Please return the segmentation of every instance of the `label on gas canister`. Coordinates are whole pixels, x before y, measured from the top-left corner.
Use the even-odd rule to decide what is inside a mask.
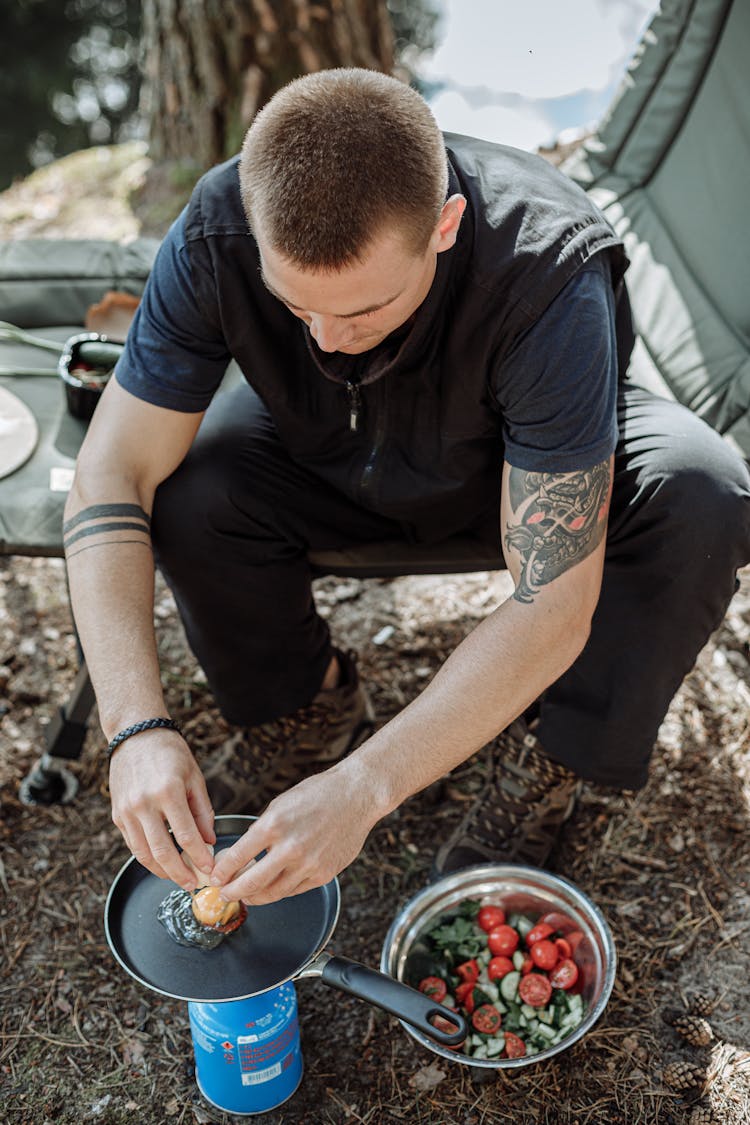
[[[263,1066],[272,1059],[278,1059],[287,1048],[296,1041],[298,1034],[298,1021],[295,1015],[292,1021],[285,1026],[281,1033],[270,1039],[265,1038],[261,1039],[258,1035],[239,1036],[237,1041],[243,1085],[265,1082],[279,1075],[291,1063],[291,1056],[287,1055],[282,1059],[270,1066]]]

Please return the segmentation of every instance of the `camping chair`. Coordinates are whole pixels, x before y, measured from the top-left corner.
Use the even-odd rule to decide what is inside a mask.
[[[619,92],[597,133],[563,168],[586,188],[624,239],[632,264],[627,279],[638,337],[629,373],[633,381],[686,404],[732,442],[744,457],[750,456],[750,305],[750,261],[745,238],[750,160],[746,139],[750,128],[750,78],[744,49],[750,38],[750,5],[741,0],[662,0]],[[108,243],[12,243],[0,248],[0,317],[61,341],[80,328],[86,307],[111,288],[140,293],[157,245],[143,241],[124,248]],[[41,433],[30,460],[0,482],[0,551],[5,554],[62,556],[62,508],[85,425],[68,416],[56,380],[17,375],[0,380],[32,408]],[[433,548],[384,543],[311,555],[314,574],[357,578],[489,570],[498,566],[481,542],[459,537]],[[49,727],[46,753],[26,780],[21,794],[28,800],[48,803],[70,799],[76,784],[62,763],[80,756],[94,694],[83,661],[72,696]],[[53,353],[32,355],[20,345],[0,345],[0,365],[55,367]]]
[[[586,189],[622,238],[631,261],[627,282],[638,340],[629,369],[629,378],[661,395],[685,404],[727,438],[745,458],[750,457],[750,260],[747,236],[750,205],[750,76],[746,54],[750,36],[750,5],[744,0],[663,0],[631,63],[629,72],[597,132],[563,166],[563,170]]]

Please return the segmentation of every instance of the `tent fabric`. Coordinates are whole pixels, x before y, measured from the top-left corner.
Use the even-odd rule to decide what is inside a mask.
[[[620,90],[598,131],[562,168],[587,190],[623,239],[632,264],[626,276],[639,340],[629,374],[634,381],[687,405],[733,443],[745,457],[750,456],[750,305],[750,261],[746,236],[750,190],[750,74],[746,62],[750,33],[750,5],[744,0],[663,0],[640,44]]]

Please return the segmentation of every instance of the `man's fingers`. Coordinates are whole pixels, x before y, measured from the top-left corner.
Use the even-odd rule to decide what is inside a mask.
[[[283,859],[274,856],[272,852],[268,852],[258,861],[252,860],[238,872],[235,870],[233,879],[224,885],[220,884],[221,896],[229,901],[240,899],[256,905],[267,902],[273,901],[273,897],[264,898],[264,891],[282,875],[284,870]]]
[[[216,843],[216,836],[214,824],[214,812],[206,788],[204,780],[201,775],[200,782],[188,791],[188,804],[203,841],[212,846]]]
[[[265,847],[256,823],[249,828],[245,834],[230,847],[221,851],[216,858],[211,880],[211,885],[223,887],[230,880],[234,880],[238,875],[240,871],[248,867],[255,859],[263,854]]]
[[[298,895],[317,888],[327,881],[313,877],[306,877],[301,880],[295,871],[284,868],[277,877],[253,889],[252,894],[243,893],[242,900],[249,906],[262,905]],[[222,896],[231,897],[226,889],[222,888]],[[241,884],[242,880],[238,880],[237,885]]]
[[[164,879],[169,877],[160,865],[153,858],[146,838],[141,829],[139,824],[135,824],[127,829],[118,825],[125,841],[134,858],[145,868],[157,877]]]
[[[166,877],[187,890],[195,889],[197,882],[196,875],[181,858],[174,841],[163,820],[150,818],[143,821],[143,829],[147,846],[153,863],[165,873]],[[153,867],[147,863],[148,869],[154,871]]]
[[[194,819],[190,808],[186,805],[184,809],[179,810],[168,817],[169,822],[174,838],[187,856],[195,869],[206,877],[212,873],[214,865],[214,857],[199,827]]]

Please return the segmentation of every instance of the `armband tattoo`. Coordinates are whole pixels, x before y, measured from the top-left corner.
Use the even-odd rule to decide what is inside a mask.
[[[111,503],[94,505],[83,509],[63,524],[63,539],[65,552],[68,558],[89,547],[118,543],[138,543],[150,547],[150,516],[139,505],[127,503]],[[133,538],[111,537],[114,532],[140,532],[141,536]],[[94,540],[82,545],[80,540]],[[76,544],[81,544],[73,551],[69,550]]]

